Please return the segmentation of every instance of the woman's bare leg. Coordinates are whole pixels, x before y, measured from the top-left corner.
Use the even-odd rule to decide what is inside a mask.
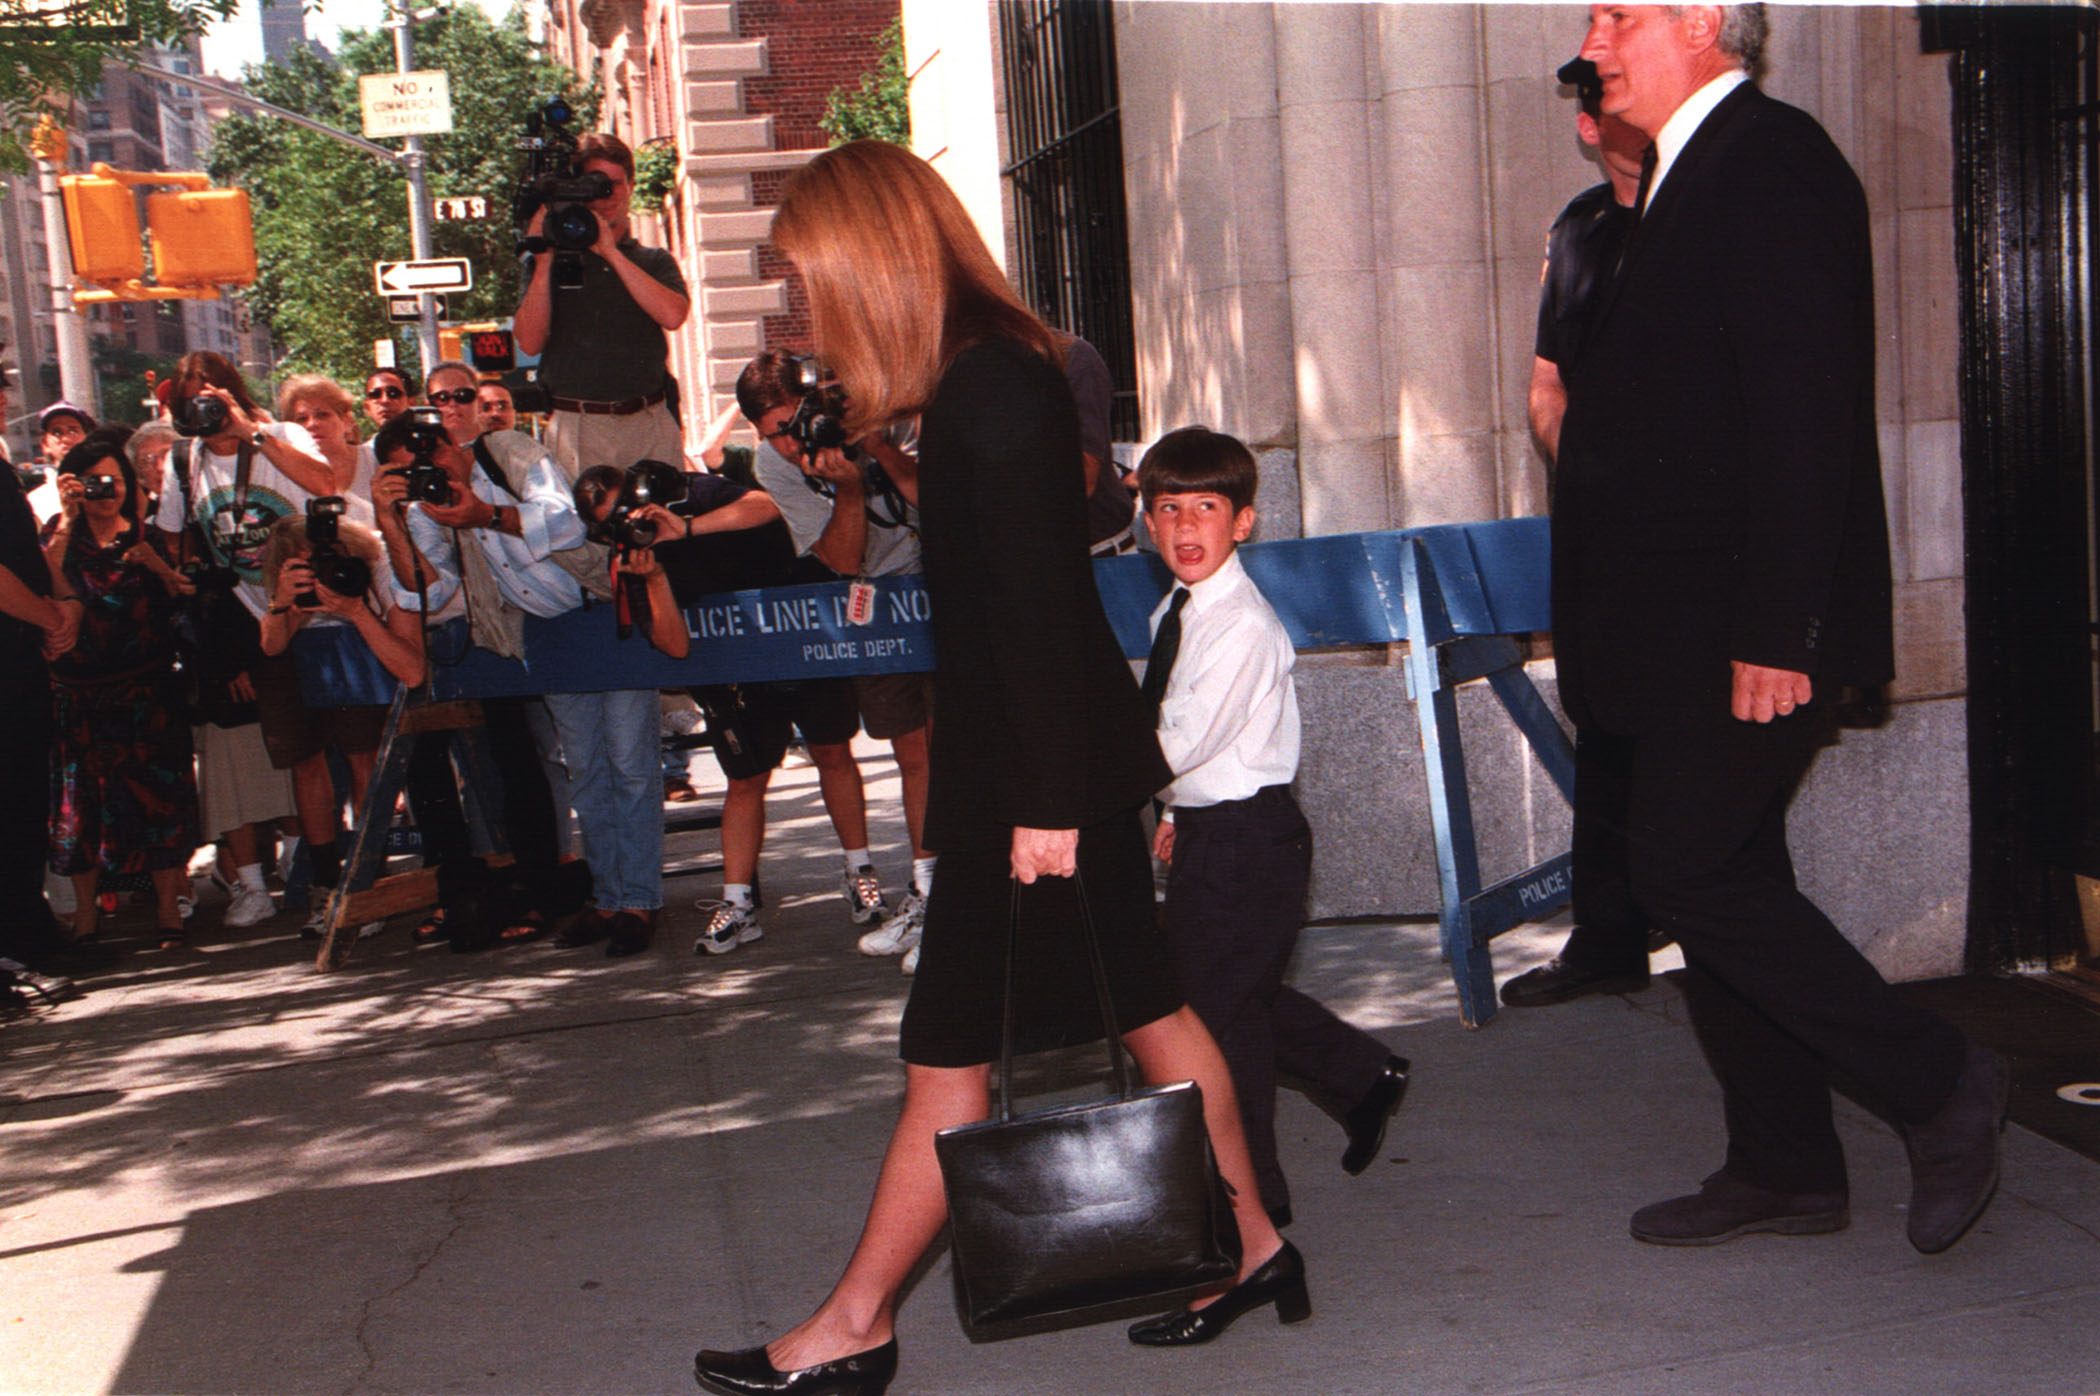
[[[989,1113],[989,1064],[953,1069],[907,1065],[905,1099],[883,1163],[862,1234],[840,1280],[815,1314],[768,1346],[768,1357],[778,1371],[793,1371],[880,1346],[892,1337],[896,1302],[901,1287],[946,1220],[945,1196],[934,1149],[934,1134],[941,1129],[986,1118]]]
[[[1243,1256],[1237,1279],[1243,1279],[1280,1250],[1283,1240],[1263,1208],[1247,1146],[1238,1102],[1223,1055],[1193,1009],[1186,1007],[1122,1036],[1148,1082],[1157,1085],[1193,1079],[1201,1089],[1206,1123],[1219,1170],[1232,1191],[1234,1215],[1242,1238]],[[1217,1296],[1209,1295],[1190,1303],[1189,1308],[1202,1308]]]

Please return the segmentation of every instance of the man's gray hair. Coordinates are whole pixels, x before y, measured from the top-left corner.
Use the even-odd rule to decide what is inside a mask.
[[[162,440],[172,442],[180,438],[172,423],[161,420],[152,420],[138,427],[125,442],[125,451],[135,469],[139,467],[146,451]]]
[[[1769,33],[1767,7],[1762,2],[1722,6],[1722,21],[1716,44],[1720,52],[1734,60],[1748,74],[1755,78],[1760,70]],[[1673,17],[1680,16],[1684,7],[1671,5],[1668,9]]]

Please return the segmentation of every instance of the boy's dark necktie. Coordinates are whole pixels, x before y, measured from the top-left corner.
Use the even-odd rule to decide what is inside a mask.
[[[1140,689],[1149,706],[1156,724],[1159,707],[1165,693],[1181,640],[1181,612],[1190,595],[1188,588],[1177,586],[1172,593],[1167,611],[1161,620],[1154,637]]]

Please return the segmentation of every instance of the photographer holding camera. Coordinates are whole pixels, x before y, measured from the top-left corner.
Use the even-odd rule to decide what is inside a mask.
[[[413,409],[387,423],[372,441],[379,468],[372,481],[375,510],[390,565],[394,604],[440,622],[464,612],[472,642],[507,657],[523,659],[523,616],[555,616],[582,604],[585,589],[568,567],[600,572],[558,469],[538,442],[518,432],[479,433],[475,405],[477,374],[461,363],[433,367],[426,382],[433,408]],[[503,789],[503,822],[519,880],[511,901],[494,915],[498,939],[528,939],[545,929],[546,919],[581,903],[560,881],[558,819],[562,817],[534,733],[533,709],[552,713],[558,731],[564,723],[560,698],[514,697],[482,701],[485,728]],[[411,769],[411,797],[420,813],[435,782],[451,779],[441,743],[420,741]],[[474,949],[487,942],[480,927],[454,924],[447,924],[455,950]],[[437,853],[426,841],[426,858],[465,863],[464,838],[457,847]]]
[[[539,380],[551,397],[548,445],[570,483],[589,464],[682,459],[682,430],[667,397],[675,391],[669,374],[666,332],[684,324],[689,311],[688,288],[671,253],[636,242],[628,228],[635,159],[626,144],[610,133],[590,133],[570,144],[567,107],[556,101],[541,114],[554,129],[530,160],[515,212],[524,219],[525,289],[512,326],[519,350],[540,355]],[[544,168],[564,156],[567,161],[551,172]]]
[[[664,653],[683,658],[691,644],[681,609],[708,594],[785,582],[793,556],[788,534],[772,499],[718,475],[685,472],[662,461],[642,460],[626,469],[600,464],[581,473],[574,491],[577,508],[597,537],[613,548],[623,636],[637,629]],[[648,946],[661,896],[662,828],[655,691],[594,695],[609,704],[628,704],[626,713],[609,711],[592,741],[608,754],[620,793],[631,799],[613,869],[602,867],[593,843],[593,867],[599,883],[598,911],[581,918],[561,940],[567,946],[605,939],[609,958],[634,953]],[[777,685],[746,685],[692,691],[709,710],[709,734],[729,782],[721,816],[725,881],[750,893],[763,829],[763,789],[778,756],[767,733],[726,720],[722,713],[746,711],[720,695],[772,693]],[[745,935],[731,931],[717,948],[727,950],[757,936],[754,922]],[[628,885],[623,899],[608,901],[608,876]],[[778,747],[784,749],[788,717],[778,715]]]
[[[843,428],[844,400],[836,386],[818,383],[814,362],[771,349],[754,358],[738,376],[738,406],[762,438],[753,460],[755,478],[778,502],[800,558],[798,581],[860,579],[916,573],[921,567],[916,512],[902,491],[915,488],[916,467],[909,454],[883,433],[847,446]],[[913,859],[911,884],[902,905],[891,915],[872,866],[854,867],[855,852],[848,851],[847,898],[857,924],[886,917],[857,941],[862,954],[904,956],[907,972],[915,968],[926,897],[930,894],[936,861],[923,845],[931,706],[931,673],[855,675],[850,681],[861,722],[868,734],[893,745]],[[865,814],[857,798],[848,805],[858,816],[833,822],[859,827],[861,838],[840,831],[849,849],[865,847]],[[859,785],[857,764],[851,767],[855,793]]]
[[[307,710],[301,697],[296,663],[288,656],[266,657],[259,649],[259,623],[271,602],[262,578],[262,558],[270,530],[279,519],[300,514],[310,498],[335,494],[335,474],[303,427],[266,419],[234,365],[219,354],[200,350],[181,357],[170,377],[171,420],[182,440],[167,456],[156,523],[194,587],[189,620],[200,683],[198,716],[223,731],[237,730],[257,721],[270,768],[290,773],[293,801],[319,877],[335,853],[336,799],[324,749],[369,753],[376,746],[379,727],[366,720]],[[259,860],[245,832],[233,852],[243,880],[226,915],[227,925],[248,926],[275,914],[261,880]],[[229,830],[268,816],[250,811],[244,800],[239,818],[219,827]],[[208,784],[205,802],[209,824],[218,821]]]

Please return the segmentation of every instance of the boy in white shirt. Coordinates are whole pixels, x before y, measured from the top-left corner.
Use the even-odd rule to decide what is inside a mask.
[[[1154,643],[1142,690],[1158,704],[1160,746],[1173,772],[1153,852],[1170,868],[1164,915],[1180,986],[1222,1049],[1233,1077],[1264,1206],[1279,1227],[1290,1222],[1289,1188],[1278,1161],[1273,1124],[1278,1069],[1307,1082],[1337,1106],[1349,1141],[1341,1165],[1355,1175],[1371,1163],[1408,1082],[1409,1063],[1283,980],[1302,925],[1311,865],[1311,832],[1290,790],[1300,756],[1300,720],[1291,674],[1295,653],[1290,638],[1235,553],[1255,525],[1256,464],[1246,446],[1229,436],[1192,426],[1169,434],[1147,451],[1138,473],[1147,531],[1178,583],[1153,614]]]

